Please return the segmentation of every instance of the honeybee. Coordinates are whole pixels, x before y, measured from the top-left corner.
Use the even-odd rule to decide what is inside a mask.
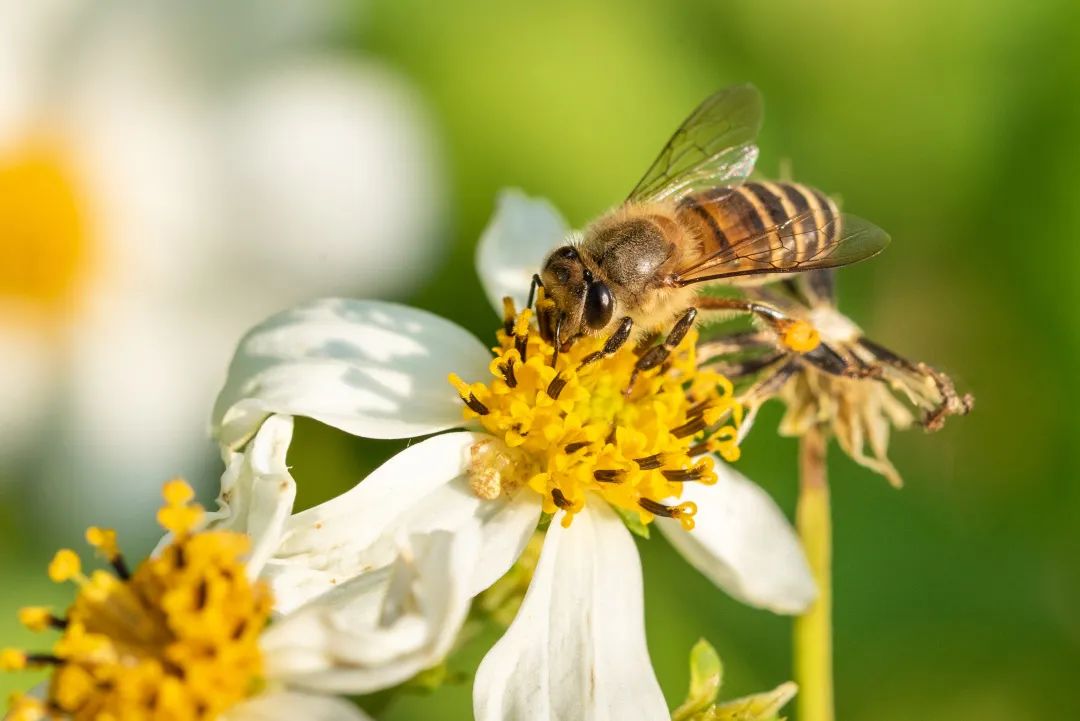
[[[890,236],[870,222],[840,212],[834,202],[814,188],[795,183],[747,182],[759,152],[754,142],[762,122],[762,101],[758,90],[749,84],[723,89],[705,100],[680,126],[625,201],[585,227],[580,241],[557,248],[546,259],[532,286],[542,285],[554,305],[540,319],[541,330],[560,347],[583,335],[609,334],[605,352],[613,352],[633,335],[641,336],[677,319],[665,343],[641,358],[644,369],[660,362],[691,328],[698,310],[750,312],[783,334],[791,331],[791,323],[780,311],[763,304],[741,299],[699,295],[698,290],[711,283],[743,285],[765,282],[780,274],[843,266],[872,257],[885,248]]]

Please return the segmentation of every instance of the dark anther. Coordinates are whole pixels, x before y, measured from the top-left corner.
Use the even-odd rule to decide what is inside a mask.
[[[673,508],[648,498],[642,498],[637,502],[641,508],[655,515],[667,517],[674,517]]]
[[[688,418],[692,418],[702,414],[709,408],[709,401],[707,400],[696,403],[687,410],[686,415]]]
[[[671,430],[671,433],[678,438],[682,438],[694,435],[704,429],[706,426],[703,416],[698,416],[691,419],[684,424]]]
[[[470,397],[466,398],[462,397],[462,401],[473,411],[480,415],[486,415],[490,413],[488,407],[478,400],[475,395],[470,393]]]
[[[581,441],[568,444],[564,447],[564,453],[570,454],[587,447],[592,444],[587,441]]]
[[[667,480],[675,482],[694,481],[699,481],[706,471],[705,466],[699,466],[688,469],[665,469],[660,472]]]
[[[511,388],[515,388],[517,385],[517,380],[514,371],[514,362],[512,358],[504,364],[500,364],[499,367],[500,372],[502,373],[507,384]]]
[[[115,572],[119,579],[126,581],[130,579],[130,572],[122,556],[117,555],[112,559],[111,564]]]
[[[196,590],[195,609],[200,610],[205,607],[208,597],[208,587],[207,582],[204,580],[199,583]]]
[[[64,630],[68,627],[69,623],[67,619],[51,615],[50,616],[48,622],[53,629],[60,630]]]
[[[653,470],[661,467],[662,463],[662,454],[654,454],[652,455],[636,459],[635,460],[641,470]]]
[[[566,509],[573,506],[560,489],[556,488],[552,490],[552,499],[556,506],[562,509]]]
[[[63,660],[56,655],[48,654],[27,654],[26,659],[27,665],[63,665]]]
[[[515,347],[523,363],[525,362],[527,355],[528,334],[519,336],[515,336]]]
[[[687,452],[687,456],[694,457],[705,453],[710,450],[709,444],[711,439],[707,439],[690,447]]]
[[[616,483],[621,482],[622,472],[615,469],[599,469],[593,472],[593,476],[596,481],[606,483]]]
[[[556,375],[552,380],[546,390],[547,393],[552,399],[557,400],[568,381],[560,375]]]

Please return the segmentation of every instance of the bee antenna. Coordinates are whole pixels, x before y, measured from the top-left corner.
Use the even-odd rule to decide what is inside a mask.
[[[543,283],[539,275],[540,274],[533,274],[526,306],[528,308],[532,308],[534,303],[537,287],[543,287]]]

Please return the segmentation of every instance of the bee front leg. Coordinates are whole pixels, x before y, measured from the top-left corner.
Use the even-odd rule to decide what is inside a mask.
[[[663,344],[651,348],[638,359],[633,370],[625,393],[628,395],[632,390],[636,378],[640,372],[656,367],[666,360],[683,339],[692,327],[698,312],[697,308],[691,307],[682,314]]]
[[[601,350],[592,353],[584,357],[580,363],[578,368],[582,368],[603,358],[609,357],[617,352],[627,341],[631,334],[633,326],[632,318],[628,316],[622,319],[619,326],[616,330],[608,339]]]

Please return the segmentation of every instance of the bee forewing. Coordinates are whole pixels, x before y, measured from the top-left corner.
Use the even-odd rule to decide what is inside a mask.
[[[740,277],[799,272],[850,265],[878,254],[888,245],[890,239],[887,233],[869,221],[849,214],[842,214],[822,220],[820,215],[808,210],[748,236],[726,239],[727,243],[711,254],[701,256],[677,270],[672,280],[677,286]]]
[[[681,125],[628,197],[628,201],[654,201],[667,199],[696,190],[723,185],[735,185],[743,181],[751,172],[757,156],[757,149],[754,143],[761,126],[763,105],[760,93],[753,85],[745,84],[724,89],[707,98]]]

